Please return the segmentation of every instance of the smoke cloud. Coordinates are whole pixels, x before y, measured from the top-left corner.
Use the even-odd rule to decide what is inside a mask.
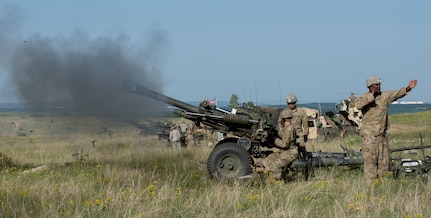
[[[51,36],[45,36],[40,33],[18,40],[19,31],[16,27],[20,25],[23,16],[19,13],[19,9],[11,7],[5,7],[0,12],[0,69],[7,73],[6,77],[15,90],[16,94],[22,102],[29,103],[35,107],[46,107],[47,103],[54,102],[62,102],[77,108],[81,108],[100,115],[120,115],[153,114],[161,111],[162,104],[147,98],[127,93],[120,89],[124,80],[132,80],[145,86],[155,91],[161,92],[163,76],[160,67],[160,61],[167,46],[167,33],[157,28],[150,32],[147,41],[134,45],[126,34],[113,37],[91,37],[82,30],[76,30],[68,36],[61,35]]]

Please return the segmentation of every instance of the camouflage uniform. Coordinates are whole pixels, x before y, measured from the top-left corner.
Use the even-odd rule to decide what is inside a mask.
[[[262,160],[262,164],[266,170],[270,172],[267,182],[273,182],[278,180],[282,180],[282,174],[284,169],[296,159],[298,158],[298,150],[296,144],[296,137],[295,130],[290,123],[291,117],[291,113],[285,113],[280,115],[282,121],[288,119],[289,123],[288,126],[282,127],[277,134],[281,137],[275,140],[275,145],[277,146],[277,150],[272,153]]]
[[[193,135],[195,135],[194,130],[195,130],[195,126],[193,122],[190,122],[187,131],[187,135],[185,139],[185,141],[188,147],[192,147],[195,146],[195,142],[194,140],[195,136]]]
[[[304,109],[295,107],[297,108],[293,109],[287,108],[281,112],[279,117],[278,119],[279,129],[281,129],[282,125],[282,117],[286,117],[286,114],[292,114],[292,118],[291,125],[295,130],[295,132],[298,137],[298,143],[302,145],[304,145],[304,136],[308,136],[309,132],[308,119],[307,115]]]
[[[280,150],[269,155],[264,159],[263,164],[265,167],[265,169],[273,173],[273,178],[276,180],[282,180],[282,173],[285,167],[286,167],[296,159],[298,158],[298,150],[295,144],[294,133],[294,127],[290,126],[283,129],[279,132],[281,139],[281,143],[275,143],[281,145]]]
[[[356,99],[356,107],[362,111],[363,117],[361,123],[361,128],[360,133],[362,137],[362,152],[364,160],[364,172],[367,182],[371,183],[378,178],[382,178],[389,169],[390,156],[389,158],[388,140],[386,134],[388,127],[388,108],[391,103],[407,94],[406,88],[405,87],[395,91],[385,91],[375,96],[370,92],[363,94]]]
[[[174,127],[170,132],[169,137],[172,147],[175,148],[181,149],[181,135],[180,128],[178,127]]]

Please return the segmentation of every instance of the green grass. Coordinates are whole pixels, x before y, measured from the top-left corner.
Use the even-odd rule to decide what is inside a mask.
[[[339,167],[316,169],[315,174],[309,181],[298,181],[285,184],[266,185],[255,177],[249,180],[230,182],[219,182],[208,179],[206,168],[206,160],[212,148],[207,142],[203,141],[197,147],[178,150],[169,149],[154,137],[146,137],[139,135],[139,130],[121,121],[96,119],[92,117],[54,115],[50,116],[33,116],[26,114],[6,114],[0,117],[0,157],[2,161],[0,177],[0,217],[429,217],[431,213],[431,182],[427,180],[394,180],[390,174],[386,178],[371,185],[366,185],[361,169],[346,169]],[[431,111],[390,116],[391,128],[389,132],[390,146],[399,147],[407,145],[419,145],[421,134],[423,143],[430,144],[431,136],[429,126],[431,119]],[[323,143],[309,145],[308,150],[341,151],[340,143],[359,150],[361,141],[359,135]],[[10,134],[16,126],[11,122],[19,122],[23,135]],[[103,126],[114,133],[111,138],[106,134],[98,134]],[[47,168],[34,172],[25,171],[45,164]],[[91,140],[97,140],[94,147]],[[396,126],[404,128],[400,130]]]

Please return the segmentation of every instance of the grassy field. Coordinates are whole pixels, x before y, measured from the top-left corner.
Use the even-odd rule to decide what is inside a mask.
[[[11,113],[5,113],[0,115],[0,217],[431,217],[431,181],[418,179],[408,180],[395,180],[388,174],[386,178],[371,185],[366,185],[361,169],[350,170],[341,167],[317,168],[314,176],[307,181],[298,181],[285,184],[266,185],[257,178],[233,182],[221,182],[208,179],[206,167],[206,161],[212,148],[212,142],[202,141],[195,147],[178,150],[170,149],[157,140],[157,136],[143,136],[139,134],[140,130],[121,120],[108,120],[76,115],[58,115]],[[413,146],[423,144],[431,144],[431,111],[417,113],[390,116],[391,128],[388,136],[391,147]],[[325,143],[310,143],[308,150],[342,151],[339,145],[345,145],[356,150],[360,148],[361,138],[355,135]],[[413,155],[413,153],[399,152],[398,156]],[[423,158],[420,152],[415,158]]]

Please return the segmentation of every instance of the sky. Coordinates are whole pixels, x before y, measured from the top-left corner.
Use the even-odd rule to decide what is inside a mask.
[[[110,103],[125,97],[120,88],[123,80],[131,80],[171,97],[187,102],[208,99],[229,100],[232,93],[238,95],[241,101],[252,101],[258,104],[272,103],[283,104],[288,93],[295,93],[301,103],[325,103],[338,102],[353,92],[358,95],[367,91],[365,83],[369,76],[376,75],[382,79],[382,90],[395,90],[407,86],[410,80],[417,79],[419,85],[402,101],[420,101],[431,102],[431,1],[419,0],[366,0],[362,1],[344,0],[285,0],[263,1],[252,0],[184,1],[140,1],[82,0],[66,1],[50,0],[36,1],[0,0],[0,95],[0,102],[17,100],[28,101],[73,100],[84,106],[94,104],[111,107]],[[137,104],[134,98],[129,104]]]

